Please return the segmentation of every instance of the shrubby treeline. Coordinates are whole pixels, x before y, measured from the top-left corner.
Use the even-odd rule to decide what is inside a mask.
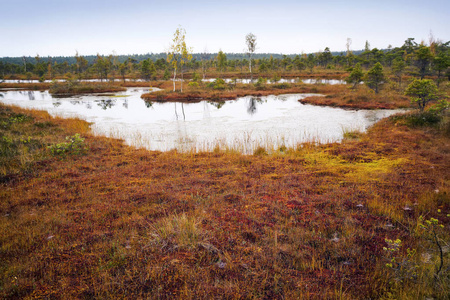
[[[436,76],[438,82],[450,77],[450,41],[444,42],[430,38],[429,43],[418,43],[412,38],[408,38],[401,47],[384,49],[370,48],[368,41],[363,51],[352,51],[348,48],[345,52],[333,52],[327,47],[322,51],[308,54],[288,55],[264,53],[255,53],[250,57],[245,53],[193,53],[191,59],[182,66],[184,73],[200,73],[215,76],[224,72],[249,73],[250,65],[255,75],[262,76],[273,74],[291,75],[324,70],[341,70],[351,72],[356,67],[366,71],[371,70],[378,62],[384,69],[388,68],[393,76],[397,78],[400,84],[403,76],[408,75],[423,78],[427,76]],[[173,65],[167,59],[167,53],[136,55],[98,55],[82,56],[77,53],[72,57],[14,57],[0,58],[0,78],[20,78],[24,79],[38,78],[45,80],[66,77],[81,79],[96,78],[108,80],[115,79],[142,79],[146,80],[169,79],[173,71]]]

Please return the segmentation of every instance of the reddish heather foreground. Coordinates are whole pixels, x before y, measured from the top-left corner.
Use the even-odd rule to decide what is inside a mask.
[[[5,299],[22,298],[82,299],[99,298],[225,299],[242,298],[273,299],[327,298],[372,299],[410,293],[433,295],[434,285],[418,285],[412,280],[396,281],[397,274],[387,267],[386,238],[403,240],[398,256],[405,257],[407,248],[421,250],[425,240],[415,232],[419,215],[438,217],[438,208],[445,215],[450,211],[448,192],[450,155],[450,140],[435,129],[413,129],[404,125],[401,119],[382,121],[357,140],[347,140],[342,143],[317,146],[307,144],[268,155],[262,150],[250,156],[220,151],[204,153],[153,152],[131,148],[116,140],[91,136],[83,121],[54,119],[42,112],[20,111],[15,108],[11,112],[31,115],[33,119],[23,123],[28,128],[14,127],[15,132],[46,140],[49,145],[64,141],[65,136],[81,133],[89,150],[83,155],[51,156],[44,147],[44,154],[28,170],[3,173],[0,189],[0,296]],[[45,130],[35,130],[36,124],[48,124]],[[448,229],[450,218],[438,218]],[[0,106],[4,114],[8,114],[5,107]]]

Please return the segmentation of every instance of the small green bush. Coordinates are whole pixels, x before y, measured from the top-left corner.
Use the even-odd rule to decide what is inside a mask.
[[[75,136],[67,136],[66,138],[67,142],[56,144],[48,147],[53,155],[58,156],[65,156],[69,154],[80,155],[78,154],[83,154],[87,151],[87,147],[85,146],[84,139],[78,134],[73,135]]]
[[[227,86],[224,80],[220,78],[218,78],[214,80],[214,81],[207,84],[207,87],[216,90],[225,90]]]
[[[265,88],[265,87],[267,80],[265,78],[259,77],[257,81],[254,85],[257,91],[258,90],[264,90]]]
[[[272,83],[276,83],[281,80],[281,78],[278,74],[274,74],[270,80]]]
[[[201,79],[198,73],[194,72],[193,75],[192,81],[197,83],[201,81]]]
[[[449,102],[446,100],[440,100],[435,104],[425,111],[418,111],[407,114],[392,117],[394,121],[400,121],[409,126],[414,127],[425,127],[427,126],[439,128],[440,127],[444,134],[447,134],[449,129],[449,112],[448,110],[450,106]]]
[[[188,86],[192,88],[198,88],[199,86],[198,82],[192,81],[194,82],[189,82]]]
[[[421,127],[428,126],[437,125],[441,120],[442,119],[440,115],[429,111],[425,111],[427,112],[416,113],[407,115],[405,117],[406,124],[413,127]]]
[[[272,86],[276,89],[287,89],[291,87],[291,85],[290,84],[285,82],[286,83],[281,83],[275,84]]]
[[[7,120],[11,123],[22,123],[33,120],[33,118],[29,116],[22,114],[14,114]]]

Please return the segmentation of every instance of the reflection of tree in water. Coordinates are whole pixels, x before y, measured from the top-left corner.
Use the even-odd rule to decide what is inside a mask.
[[[185,120],[186,119],[184,109],[184,105],[185,104],[181,103],[182,112],[183,116],[183,120]],[[174,102],[175,113],[176,119],[177,121],[178,119],[177,106],[176,104],[178,103]]]
[[[203,103],[203,118],[205,119],[209,119],[211,117],[210,114],[210,106],[211,102],[205,101],[201,102]]]
[[[98,106],[99,106],[104,110],[111,108],[114,106],[115,106],[115,101],[111,100],[112,99],[109,99],[105,100],[100,100],[96,101]]]
[[[92,109],[92,103],[89,101],[72,100],[69,102],[73,105],[85,105],[87,109]]]
[[[225,103],[225,101],[221,101],[215,102],[210,101],[207,103],[209,103],[214,106],[218,109],[222,108]]]
[[[276,100],[280,100],[280,101],[284,102],[288,100],[288,97],[281,95],[282,96],[278,96],[277,95]]]
[[[185,104],[181,103],[182,111],[183,115],[183,119],[186,120],[184,109],[184,105]]]
[[[35,96],[33,91],[28,91],[28,94],[29,100],[35,100]]]
[[[258,103],[262,103],[262,99],[258,97],[250,97],[248,103],[247,111],[250,115],[254,115],[257,111],[256,104]]]

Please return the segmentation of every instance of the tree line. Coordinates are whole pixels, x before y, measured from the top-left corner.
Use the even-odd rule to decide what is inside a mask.
[[[351,39],[347,44],[347,51],[341,52],[333,52],[327,47],[322,51],[306,54],[288,55],[264,53],[254,53],[250,56],[246,53],[225,53],[221,51],[217,53],[192,53],[188,51],[190,56],[180,67],[180,74],[191,73],[201,74],[203,78],[212,75],[216,76],[226,72],[258,74],[264,76],[277,73],[286,75],[324,70],[342,70],[351,72],[358,68],[369,70],[378,63],[385,68],[389,68],[392,74],[401,81],[402,76],[407,75],[423,78],[427,76],[436,76],[438,83],[446,78],[450,79],[450,42],[444,42],[430,38],[429,43],[417,43],[414,38],[407,38],[402,46],[393,48],[383,49],[371,48],[368,41],[363,51],[354,51],[350,50]],[[173,63],[169,53],[124,56],[114,54],[106,55],[84,56],[77,54],[72,57],[42,57],[0,58],[0,79],[7,78],[38,78],[42,80],[48,80],[64,77],[79,79],[97,78],[102,80],[131,79],[141,79],[145,80],[170,79],[178,65]]]

